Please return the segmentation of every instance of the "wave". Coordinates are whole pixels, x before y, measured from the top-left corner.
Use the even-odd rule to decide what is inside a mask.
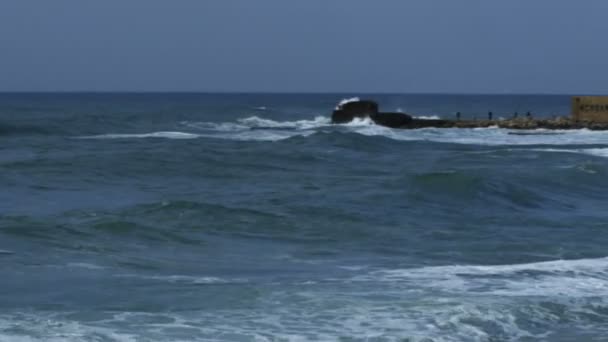
[[[579,149],[545,149],[539,148],[541,149],[529,149],[532,151],[544,152],[567,153],[585,154],[588,155],[600,157],[608,157],[608,148],[601,148]]]
[[[138,134],[105,134],[86,136],[76,137],[82,139],[125,139],[148,138],[154,138],[177,139],[194,139],[200,137],[200,135],[191,133],[182,132],[160,131],[162,132],[157,132]]]
[[[408,130],[394,129],[375,125],[358,128],[355,132],[367,136],[383,136],[394,140],[405,141],[424,141],[473,145],[492,146],[506,146],[545,145],[603,145],[608,144],[608,132],[600,131],[591,131],[586,129],[551,131],[559,134],[542,134],[548,131],[541,129],[536,130],[518,131],[530,133],[526,135],[513,135],[511,130],[496,127],[482,128],[428,128]]]
[[[142,133],[111,133],[77,137],[83,139],[147,139],[152,138],[175,139],[188,139],[207,138],[243,141],[278,141],[296,137],[308,137],[320,133],[349,133],[365,136],[381,137],[398,141],[416,141],[489,146],[539,146],[600,145],[590,149],[567,149],[545,152],[568,152],[581,153],[601,157],[608,157],[608,151],[602,145],[608,145],[608,132],[583,129],[573,130],[549,130],[543,129],[515,131],[496,127],[480,128],[435,128],[409,129],[394,129],[377,125],[369,118],[357,119],[345,124],[332,124],[330,117],[318,116],[310,120],[280,121],[254,116],[239,119],[234,122],[197,122],[183,121],[177,124],[183,129],[175,131],[162,131]]]
[[[132,278],[162,282],[174,284],[195,285],[204,285],[227,284],[243,284],[248,282],[242,279],[225,279],[216,277],[206,276],[199,276],[177,275],[150,275],[150,276],[138,274],[119,274],[114,277],[123,278]]]
[[[486,311],[475,307],[461,306],[434,311],[427,314],[404,313],[398,306],[384,309],[372,307],[365,303],[357,304],[353,303],[347,308],[336,308],[323,313],[307,308],[275,309],[269,312],[250,313],[244,310],[233,312],[221,310],[215,313],[201,312],[130,312],[94,314],[84,312],[60,313],[37,312],[33,313],[12,313],[0,315],[0,341],[160,341],[257,341],[264,342],[277,341],[336,341],[349,340],[408,341],[416,342],[431,341],[443,342],[462,341],[481,341],[496,340],[481,327],[475,326],[470,320],[480,317],[487,322],[494,322],[505,333],[500,340],[511,340],[523,337],[532,338],[542,338],[518,327],[515,316],[498,308]]]
[[[72,341],[91,340],[124,341],[210,341],[231,339],[264,341],[285,340],[324,340],[440,341],[557,340],[602,340],[608,331],[607,296],[608,258],[562,260],[506,265],[452,265],[376,270],[359,277],[327,281],[256,283],[238,278],[184,275],[116,274],[117,278],[141,279],[147,285],[160,283],[166,291],[161,291],[159,296],[169,293],[171,310],[157,309],[153,306],[132,306],[147,308],[140,311],[95,311],[90,308],[75,307],[68,312],[54,312],[48,309],[41,310],[5,309],[0,314],[0,341]],[[185,299],[204,304],[203,309],[179,309]],[[214,297],[231,299],[221,310],[214,310]],[[150,297],[142,297],[134,291],[135,302],[148,302]],[[351,267],[352,272],[359,273],[368,269]]]
[[[336,110],[340,109],[343,105],[353,102],[357,102],[361,100],[360,99],[359,97],[353,97],[351,98],[347,98],[343,99],[339,102],[335,108]]]
[[[270,129],[279,128],[290,128],[296,130],[304,130],[320,128],[330,125],[331,121],[328,117],[318,116],[311,120],[281,121],[277,121],[256,116],[250,116],[252,117],[242,118],[237,120],[236,123],[224,122],[219,123],[207,122],[192,122],[184,121],[179,124],[192,128],[204,130],[215,130],[224,132],[246,130],[254,128],[266,128]]]
[[[441,291],[465,293],[476,293],[480,295],[503,296],[526,296],[555,297],[566,296],[570,298],[608,297],[608,257],[606,258],[570,260],[561,260],[523,264],[479,266],[469,265],[439,266],[405,269],[377,270],[363,276],[357,276],[354,280],[389,282],[399,283],[410,286],[429,288]]]
[[[432,115],[428,116],[415,116],[416,119],[429,120],[436,120],[440,119],[440,117],[436,115]]]
[[[511,265],[477,266],[447,266],[425,267],[407,270],[390,270],[374,272],[368,280],[372,286],[363,286],[359,281],[349,284],[335,283],[278,284],[274,287],[255,287],[255,305],[237,305],[219,310],[180,310],[101,312],[29,312],[4,310],[0,316],[0,341],[22,339],[29,341],[63,340],[154,341],[216,341],[230,339],[263,341],[286,340],[325,340],[439,341],[558,340],[601,340],[608,331],[605,296],[598,295],[606,285],[598,283],[570,288],[574,282],[561,283],[555,278],[554,288],[561,286],[563,291],[553,291],[545,285],[543,275],[550,274],[574,278],[602,275],[605,271],[608,258],[567,260]],[[231,282],[236,286],[234,293],[245,292],[253,284],[219,278],[175,275],[161,276],[127,275],[123,276],[173,284],[200,285],[188,291],[202,291],[213,289],[212,295],[221,295],[230,288],[222,285]],[[460,282],[453,281],[449,290],[458,290],[471,276],[497,282],[492,298],[487,295],[487,289],[482,283],[457,296],[436,292],[422,293],[419,288],[439,288],[447,283],[443,280],[455,277],[466,278]],[[520,298],[511,297],[512,284],[508,279],[529,278],[530,293],[519,291]],[[248,297],[231,296],[233,303],[249,303]],[[209,298],[208,292],[195,292],[208,295],[193,298]],[[534,280],[541,284],[537,289]]]

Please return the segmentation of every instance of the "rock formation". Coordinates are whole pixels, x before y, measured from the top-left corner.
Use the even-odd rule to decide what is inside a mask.
[[[347,123],[352,121],[356,118],[363,119],[378,114],[378,105],[375,101],[352,99],[341,102],[338,106],[337,106],[332,115],[332,123]]]
[[[350,122],[356,118],[360,119],[369,118],[379,125],[394,128],[406,129],[427,128],[466,128],[495,127],[516,130],[551,129],[551,130],[580,129],[585,128],[591,130],[608,130],[608,123],[575,120],[571,117],[558,117],[550,119],[535,119],[528,115],[525,117],[515,117],[511,119],[490,120],[491,116],[488,116],[489,120],[456,120],[434,119],[420,119],[414,118],[408,114],[400,113],[379,112],[377,103],[369,100],[350,99],[342,102],[337,106],[332,115],[332,122],[337,124]]]
[[[376,124],[394,128],[398,128],[408,124],[412,121],[412,117],[406,114],[400,113],[385,113],[379,112],[379,107],[376,102],[368,100],[361,100],[354,98],[356,99],[347,100],[342,102],[337,106],[332,115],[332,123],[337,123],[337,124],[350,122],[356,118],[360,119],[371,118]]]

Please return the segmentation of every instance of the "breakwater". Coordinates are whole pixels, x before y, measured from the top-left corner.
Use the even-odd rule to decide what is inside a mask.
[[[413,118],[407,123],[393,128],[409,129],[426,128],[430,127],[441,128],[479,128],[496,126],[500,128],[511,129],[551,129],[556,130],[575,129],[608,130],[608,123],[600,123],[585,121],[577,121],[567,117],[559,117],[548,119],[521,118],[488,120],[455,120],[433,119],[419,119]]]
[[[525,130],[534,129],[543,129],[560,130],[575,129],[608,130],[608,122],[601,122],[590,120],[578,120],[573,117],[562,116],[550,118],[539,119],[535,118],[529,113],[523,117],[504,118],[494,119],[492,113],[488,113],[488,119],[484,120],[466,120],[460,119],[460,113],[456,113],[456,119],[452,120],[444,119],[421,119],[405,113],[393,112],[380,112],[378,104],[372,101],[354,98],[340,102],[332,114],[332,123],[346,123],[356,119],[371,118],[376,124],[388,127],[402,129],[437,128],[480,128],[496,126],[500,128]]]

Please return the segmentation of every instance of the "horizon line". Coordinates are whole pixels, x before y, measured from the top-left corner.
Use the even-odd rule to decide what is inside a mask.
[[[236,91],[215,90],[211,91],[195,90],[94,90],[12,90],[8,91],[4,90],[0,90],[0,94],[143,94],[202,94],[225,95],[344,95],[348,96],[367,95],[428,95],[485,96],[600,96],[606,94],[596,93],[555,93],[549,92],[545,93],[523,92],[499,92],[494,93],[490,92],[415,92],[375,91],[307,91],[244,91],[240,90]]]

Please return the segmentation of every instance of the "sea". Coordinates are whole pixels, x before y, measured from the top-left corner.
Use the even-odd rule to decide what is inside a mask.
[[[0,341],[351,341],[608,341],[608,132],[581,130],[556,131],[538,130],[516,132],[497,128],[392,130],[365,119],[338,125],[331,124],[330,114],[338,102],[353,97],[376,100],[384,111],[402,111],[423,118],[454,118],[458,111],[463,119],[509,118],[529,112],[533,117],[544,118],[570,114],[570,95],[307,94],[103,93],[0,93]]]

